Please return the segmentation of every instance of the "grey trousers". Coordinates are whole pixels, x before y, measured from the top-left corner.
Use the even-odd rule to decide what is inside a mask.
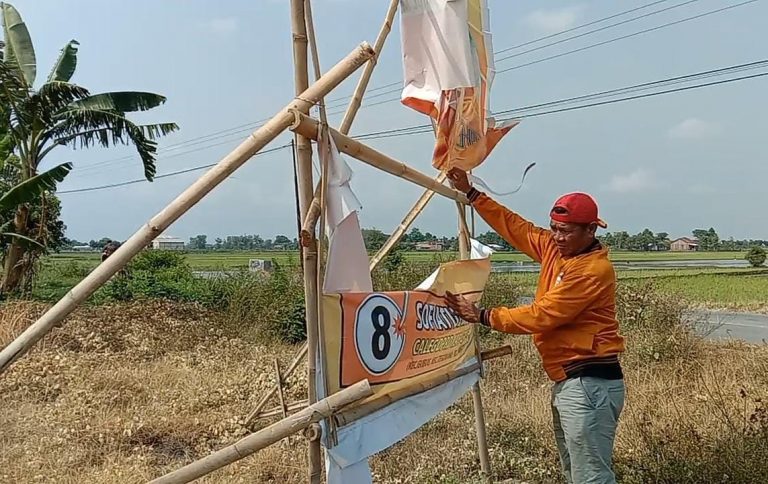
[[[555,435],[563,473],[568,484],[612,484],[616,482],[612,466],[612,456],[617,423],[624,404],[625,388],[623,380],[609,380],[592,377],[580,377],[558,382],[553,386],[551,402]]]

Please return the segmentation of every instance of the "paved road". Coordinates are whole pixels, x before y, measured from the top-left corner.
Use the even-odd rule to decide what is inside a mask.
[[[768,315],[717,311],[710,312],[698,312],[695,316],[703,318],[706,324],[712,331],[708,336],[714,339],[739,339],[754,343],[768,343]]]
[[[716,311],[696,311],[691,314],[694,318],[703,322],[701,330],[713,339],[740,339],[752,343],[768,343],[768,315],[751,313]],[[532,301],[532,297],[521,297],[521,304],[528,304]]]

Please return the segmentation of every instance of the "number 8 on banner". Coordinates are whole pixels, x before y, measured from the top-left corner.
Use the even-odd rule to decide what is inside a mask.
[[[372,294],[359,307],[356,315],[355,326],[355,345],[359,359],[371,374],[380,375],[390,370],[399,359],[405,344],[404,335],[396,331],[397,325],[403,318],[402,311],[392,299],[382,294]]]

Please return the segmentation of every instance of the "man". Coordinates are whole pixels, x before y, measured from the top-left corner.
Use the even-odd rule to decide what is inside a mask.
[[[624,402],[625,387],[618,355],[624,351],[624,338],[619,334],[615,311],[615,273],[607,252],[596,238],[597,227],[608,227],[598,216],[598,206],[591,196],[583,193],[567,194],[556,201],[550,213],[550,230],[539,228],[491,199],[471,186],[466,173],[458,168],[449,171],[449,179],[456,189],[466,194],[481,217],[501,236],[513,246],[541,264],[538,286],[533,304],[514,308],[501,307],[481,309],[460,295],[447,294],[447,302],[465,321],[482,324],[501,332],[533,335],[533,341],[542,358],[545,371],[553,383],[551,403],[555,435],[563,472],[568,483],[615,483],[612,456],[616,427]]]

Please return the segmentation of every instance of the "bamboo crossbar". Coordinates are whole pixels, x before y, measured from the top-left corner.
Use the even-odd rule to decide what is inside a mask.
[[[277,392],[277,388],[273,387],[259,402],[253,410],[249,413],[244,422],[244,425],[248,425],[256,418],[263,417],[260,414],[263,408],[266,404]],[[288,368],[283,375],[283,379],[287,380],[303,360],[307,353],[308,348],[308,344],[305,342]]]
[[[339,426],[344,426],[371,414],[389,405],[401,400],[424,392],[471,373],[478,369],[483,362],[493,359],[512,354],[511,344],[490,350],[483,351],[481,355],[481,361],[437,376],[428,380],[422,381],[398,390],[349,410],[337,413],[333,418]]]
[[[283,411],[282,407],[278,406],[259,413],[252,419],[255,420],[281,415]],[[307,400],[303,400],[288,404],[287,403],[286,409],[288,413],[292,413],[298,410],[301,410],[305,408],[309,405]]]
[[[463,193],[439,183],[434,179],[423,173],[360,142],[329,128],[339,150],[363,162],[395,176],[411,182],[442,195],[449,199],[457,201],[466,205],[470,203]],[[299,111],[295,111],[295,120],[290,129],[311,139],[317,139],[319,134],[319,122]]]
[[[261,430],[251,434],[237,442],[221,449],[201,459],[195,461],[177,470],[151,481],[150,484],[178,484],[187,483],[252,454],[308,427],[313,424],[331,416],[341,408],[371,395],[372,391],[367,380],[363,380],[348,388],[315,403],[303,410]]]
[[[371,46],[364,42],[344,58],[317,82],[303,92],[265,124],[245,139],[238,147],[202,176],[123,244],[113,255],[103,262],[14,340],[0,352],[0,373],[8,369],[11,364],[24,354],[39,340],[130,261],[138,253],[180,217],[266,145],[288,128],[295,119],[295,112],[306,112],[320,98],[328,93],[370,58],[374,54]]]

